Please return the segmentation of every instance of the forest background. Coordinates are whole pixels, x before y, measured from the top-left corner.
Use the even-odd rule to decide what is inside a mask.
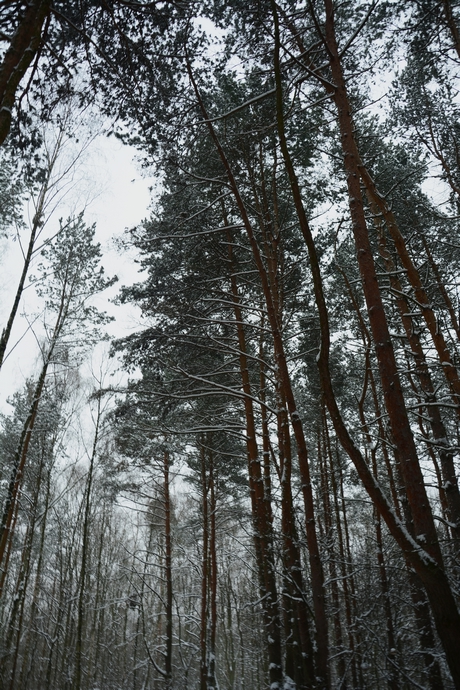
[[[0,425],[0,688],[10,689],[217,689],[460,688],[460,494],[458,485],[460,394],[459,362],[460,2],[445,0],[197,2],[3,0],[0,4],[0,229],[6,256],[21,255],[3,270],[13,291],[3,289],[0,363],[3,385]],[[97,194],[91,170],[105,136],[122,157],[134,150],[147,181],[136,201],[126,181],[97,229],[90,200]],[[116,238],[109,252],[96,241],[105,235],[108,217]],[[145,187],[150,185],[151,207],[145,221]],[[127,221],[117,207],[134,213]]]

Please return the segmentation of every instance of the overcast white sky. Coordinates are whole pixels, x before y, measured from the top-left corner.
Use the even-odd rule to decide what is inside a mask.
[[[57,226],[59,217],[67,217],[72,210],[78,211],[88,202],[85,214],[86,221],[97,225],[97,240],[101,243],[104,256],[103,262],[107,275],[118,275],[119,281],[113,288],[102,295],[97,302],[99,308],[109,311],[117,320],[108,327],[110,334],[120,336],[140,327],[139,314],[131,307],[114,306],[109,300],[115,296],[122,284],[129,284],[137,280],[137,266],[129,254],[121,255],[114,247],[113,238],[122,236],[125,228],[134,226],[147,216],[152,196],[149,187],[155,187],[155,180],[144,177],[134,159],[136,152],[113,137],[107,138],[100,135],[90,146],[80,166],[74,187],[56,211],[47,231],[48,236]],[[38,351],[35,338],[30,331],[24,336],[28,324],[25,316],[38,311],[38,303],[31,288],[26,292],[20,308],[21,315],[17,320],[8,349],[23,338],[4,363],[0,375],[0,411],[8,413],[11,409],[6,400],[16,390],[22,388],[26,378],[32,374],[37,364]],[[9,312],[22,263],[18,243],[7,240],[2,243],[0,264],[1,268],[0,289],[1,294],[0,315],[2,329]]]

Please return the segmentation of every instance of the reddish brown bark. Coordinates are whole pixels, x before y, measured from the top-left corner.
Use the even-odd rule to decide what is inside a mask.
[[[271,504],[269,498],[265,493],[265,487],[258,449],[251,383],[249,373],[245,334],[236,278],[232,270],[231,279],[231,290],[233,299],[239,351],[239,361],[243,392],[245,393],[244,402],[246,425],[246,438],[248,461],[248,471],[257,565],[266,631],[270,681],[274,687],[281,686],[283,677],[281,642],[281,625],[279,616],[278,601],[273,550]],[[233,267],[232,235],[227,231],[228,249],[230,264]],[[228,226],[228,222],[224,215],[225,225]]]
[[[315,618],[317,629],[318,659],[318,674],[327,688],[329,684],[327,655],[328,657],[328,642],[327,621],[324,597],[324,576],[317,542],[312,489],[306,444],[302,424],[296,408],[295,401],[285,360],[283,346],[279,330],[272,327],[275,347],[275,351],[278,355],[278,370],[285,389],[286,400],[297,445],[299,466],[302,484],[306,518],[306,527],[312,578],[312,587],[314,594]],[[274,66],[275,70],[277,120],[279,140],[285,167],[288,175],[295,206],[303,235],[307,240],[309,235],[309,229],[298,183],[290,155],[285,134],[280,63],[280,50],[279,27],[276,4],[272,2],[275,32]]]
[[[296,682],[298,688],[303,688],[314,678],[313,651],[308,621],[308,612],[304,597],[302,570],[292,495],[292,457],[287,395],[293,396],[290,380],[277,369],[276,373],[280,470],[283,545],[285,625],[286,647],[286,674]],[[278,224],[276,178],[277,168],[275,159],[273,174],[273,212],[269,206],[262,160],[260,166],[261,200],[253,178],[253,193],[256,203],[263,242],[263,250],[267,266],[266,277],[272,299],[277,324],[281,327],[283,320],[283,290],[280,278],[283,262],[281,235]],[[313,602],[324,599],[324,587],[322,570],[319,577],[315,568],[320,559],[316,537],[315,517],[311,529],[307,534],[307,540],[313,575],[312,580]],[[327,671],[327,651],[320,647],[323,641],[321,635],[323,626],[319,622],[318,627],[319,646],[317,664],[321,678]],[[304,481],[303,495],[306,514],[312,514],[313,498]],[[295,435],[299,458],[306,458],[306,444],[303,436]],[[315,602],[315,619],[326,614]],[[275,344],[275,355],[286,364],[284,350],[279,354]],[[321,582],[321,590],[316,589]]]
[[[267,379],[265,371],[263,339],[264,336],[263,331],[264,320],[262,318],[260,344],[259,348],[260,386],[259,396],[261,403],[262,446],[263,452],[263,466],[264,488],[265,494],[271,501],[271,459],[274,455],[270,439],[270,435],[266,405],[266,391]],[[280,477],[279,466],[275,463],[275,468]]]
[[[444,284],[438,267],[435,261],[425,236],[421,230],[419,232],[431,269],[435,278],[438,289],[441,294],[450,316],[452,325],[457,335],[457,337],[460,341],[460,326],[457,318],[457,314]]]
[[[443,686],[439,664],[434,652],[435,644],[429,608],[421,579],[411,564],[409,554],[404,554],[414,613],[425,667],[424,672],[431,690],[442,690]],[[369,381],[376,417],[378,421],[379,432],[385,465],[390,482],[395,512],[401,518],[404,511],[409,524],[406,526],[411,533],[410,511],[407,511],[407,500],[403,503],[405,511],[401,510],[401,506],[396,485],[392,463],[390,458],[376,385],[372,370],[369,364]],[[375,448],[372,453],[373,459],[377,460]],[[376,478],[375,464],[373,464],[373,471]],[[399,475],[396,466],[396,475]],[[401,485],[400,479],[397,484]],[[364,322],[360,316],[363,326]]]
[[[39,48],[41,42],[43,25],[50,9],[50,0],[32,0],[27,7],[12,38],[11,43],[4,57],[0,70],[0,146],[5,141],[10,129],[13,108],[16,96],[16,92],[21,80],[32,62]]]
[[[393,439],[401,466],[401,473],[412,515],[415,535],[437,567],[428,566],[419,562],[416,566],[428,594],[437,628],[456,687],[460,687],[460,657],[456,651],[460,646],[460,616],[444,569],[441,552],[418,458],[406,411],[393,349],[379,288],[366,222],[360,184],[360,163],[357,153],[351,109],[335,36],[334,13],[332,0],[325,0],[324,5],[326,14],[325,37],[332,76],[335,85],[334,98],[337,110],[349,196],[349,204],[358,262],[377,359],[385,404],[391,426]],[[405,248],[393,229],[389,228],[401,257]]]
[[[390,488],[390,492],[396,514],[400,519],[399,501],[396,488],[392,463],[389,455],[386,441],[386,437],[382,414],[373,371],[370,358],[370,352],[372,345],[372,339],[345,271],[339,266],[341,272],[345,282],[350,299],[357,316],[360,330],[365,350],[365,379],[361,396],[359,402],[359,408],[364,429],[366,429],[365,421],[362,415],[364,400],[368,384],[370,387],[379,432],[379,436]]]
[[[442,690],[443,684],[439,664],[434,653],[435,644],[429,608],[421,580],[411,565],[409,557],[405,553],[405,559],[414,613],[425,667],[424,675],[431,690]],[[397,515],[401,517],[402,512],[394,477],[393,467],[389,456],[378,395],[369,357],[369,350],[371,341],[369,333],[355,298],[346,274],[342,271],[343,276],[353,305],[357,315],[363,340],[366,350],[366,370],[378,425],[382,451],[390,485],[394,508]],[[395,648],[393,627],[391,614],[389,593],[382,550],[379,546],[378,555],[379,567],[387,624],[389,650]],[[372,441],[364,413],[363,407],[367,384],[365,383],[359,403],[360,416],[368,447],[372,448],[371,455],[374,476],[377,480],[376,448]],[[388,655],[388,663],[393,677],[389,678],[391,685],[395,683],[395,676],[394,655]],[[380,514],[377,510],[376,536],[378,545],[381,544]],[[344,504],[343,487],[341,487],[342,500]]]
[[[410,504],[414,513],[414,523],[417,533],[425,535],[425,547],[435,560],[441,563],[442,559],[424,485],[416,450],[407,415],[391,340],[376,274],[375,266],[369,239],[360,185],[359,171],[353,142],[354,132],[344,77],[342,73],[334,32],[332,2],[326,0],[326,37],[331,56],[330,63],[334,80],[336,84],[335,99],[339,116],[344,162],[346,171],[349,196],[349,203],[359,267],[379,369],[385,403],[388,412],[394,440],[404,461],[402,470]]]
[[[451,36],[454,47],[458,57],[460,58],[460,33],[456,23],[453,15],[452,8],[450,0],[441,0],[446,22]]]
[[[347,140],[347,147],[350,154],[354,157],[348,164],[349,169],[353,168],[354,174],[361,177],[370,198],[382,214],[397,251],[402,265],[406,270],[406,274],[421,312],[429,331],[431,338],[436,350],[446,379],[452,392],[452,397],[455,404],[458,416],[460,416],[460,379],[449,350],[448,345],[433,309],[428,295],[424,287],[418,271],[409,253],[403,236],[393,214],[386,201],[379,193],[367,169],[360,159],[355,141],[349,143]],[[337,88],[337,93],[341,92]]]
[[[430,421],[433,437],[437,442],[436,446],[441,463],[442,473],[442,489],[448,503],[448,517],[452,531],[456,539],[460,539],[460,494],[455,470],[453,453],[449,446],[447,430],[442,419],[440,410],[437,404],[436,393],[417,328],[413,324],[410,314],[410,306],[396,272],[392,258],[385,245],[384,235],[380,232],[380,252],[385,263],[395,300],[410,347],[411,354],[415,361],[415,372],[417,376],[427,404],[425,409]]]
[[[361,178],[367,193],[382,214],[399,255],[402,264],[406,270],[408,279],[414,291],[414,294],[426,323],[443,369],[444,374],[452,392],[453,400],[457,407],[457,413],[460,418],[460,379],[445,339],[417,270],[411,258],[394,215],[386,200],[379,192],[368,170],[361,159],[355,137],[351,109],[334,30],[334,13],[332,0],[325,0],[326,18],[326,36],[321,35],[321,39],[327,46],[327,51],[334,83],[322,77],[321,71],[310,61],[300,34],[288,19],[287,26],[299,48],[304,62],[309,73],[314,74],[334,101],[338,109],[340,130],[349,191],[350,207],[353,219],[360,215],[364,218],[362,207],[362,197],[358,178]],[[361,265],[365,264],[366,254],[357,254]],[[358,197],[353,196],[353,191],[359,189]],[[315,17],[318,30],[321,30]]]
[[[301,196],[296,204],[302,231],[308,248],[321,330],[321,345],[317,361],[325,400],[339,440],[353,462],[367,492],[384,519],[390,531],[421,577],[430,600],[438,633],[442,641],[448,662],[456,687],[460,687],[460,658],[456,652],[460,645],[460,616],[444,569],[436,532],[405,408],[393,351],[379,290],[366,224],[360,185],[360,172],[350,106],[335,36],[334,17],[332,0],[325,0],[326,35],[321,34],[321,39],[326,45],[334,85],[319,75],[320,80],[334,99],[337,108],[349,194],[349,201],[358,259],[378,362],[384,397],[402,467],[406,490],[413,513],[416,533],[420,538],[419,545],[413,540],[392,509],[344,424],[334,394],[329,368],[330,339],[328,317],[315,245],[301,203]],[[289,176],[295,179],[295,172],[286,160]],[[280,86],[277,90],[278,100],[283,99]]]

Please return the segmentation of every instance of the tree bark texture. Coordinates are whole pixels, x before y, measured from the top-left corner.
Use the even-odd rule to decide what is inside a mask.
[[[31,0],[27,6],[15,32],[0,68],[0,146],[4,142],[10,130],[12,115],[12,110],[15,102],[17,89],[21,81],[39,49],[42,38],[42,29],[50,10],[50,0]]]
[[[379,369],[385,403],[389,417],[393,438],[401,464],[401,472],[412,516],[416,538],[436,564],[437,568],[429,567],[418,568],[430,601],[436,625],[456,687],[460,687],[460,657],[455,650],[460,648],[460,616],[444,569],[440,547],[406,410],[387,322],[378,284],[365,216],[360,184],[361,177],[350,104],[335,35],[333,0],[325,0],[324,4],[326,16],[325,39],[329,56],[330,67],[335,86],[334,99],[337,110],[349,196],[349,203],[358,262]],[[398,247],[402,246],[398,237]]]

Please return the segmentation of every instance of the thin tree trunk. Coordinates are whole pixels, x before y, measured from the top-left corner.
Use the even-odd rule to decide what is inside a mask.
[[[39,192],[31,229],[26,253],[24,257],[23,269],[17,286],[14,301],[6,325],[2,332],[0,339],[0,369],[1,369],[15,319],[16,318],[25,283],[30,267],[35,248],[35,244],[43,222],[43,215],[45,207],[47,195],[50,188],[51,177],[62,146],[64,131],[60,130],[56,143],[50,157],[49,155],[45,179],[42,184]]]
[[[254,530],[254,540],[266,631],[270,682],[274,688],[281,688],[283,680],[281,641],[281,627],[279,615],[273,547],[271,505],[269,496],[266,496],[264,480],[258,452],[255,421],[247,357],[246,340],[236,278],[233,271],[233,260],[232,237],[227,230],[228,251],[231,269],[231,286],[238,340],[240,370],[243,390],[245,394],[244,403],[245,408],[249,482]],[[224,223],[228,225],[224,212]]]
[[[324,428],[322,428],[323,434],[318,428],[318,438],[317,442],[318,452],[318,458],[321,480],[321,489],[323,505],[325,536],[326,545],[328,553],[327,561],[329,572],[331,596],[332,600],[331,613],[333,620],[333,626],[336,650],[334,655],[338,676],[338,685],[343,690],[347,690],[347,682],[346,675],[347,673],[341,616],[341,610],[338,586],[338,575],[333,544],[332,515],[332,510],[330,502],[330,486],[324,439]]]
[[[297,687],[304,688],[306,683],[315,676],[313,649],[309,627],[307,606],[304,600],[305,593],[292,494],[292,459],[290,431],[284,380],[276,371],[276,379],[278,438],[280,460],[279,467],[281,490],[281,515],[283,543],[284,589],[284,609],[286,656],[286,675],[296,682]],[[276,164],[275,160],[273,175],[273,220],[269,208],[262,160],[260,166],[262,198],[261,203],[253,178],[253,193],[256,200],[264,246],[264,253],[267,263],[267,274],[277,321],[281,325],[283,321],[283,293],[279,274],[283,259],[277,213]],[[313,499],[307,492],[305,497],[307,506],[313,504]],[[307,455],[304,443],[298,457]],[[317,550],[317,541],[307,544]],[[313,588],[314,599],[317,594]]]
[[[418,234],[421,238],[429,263],[436,281],[437,286],[442,296],[450,316],[452,325],[457,335],[458,340],[460,341],[460,327],[455,309],[444,284],[438,267],[435,261],[423,231],[419,228]]]
[[[166,591],[166,643],[165,666],[165,680],[166,690],[170,690],[172,686],[172,638],[173,630],[172,626],[173,620],[173,599],[172,576],[172,546],[171,523],[170,471],[169,473],[170,461],[169,453],[165,450],[163,455],[164,493],[165,519],[165,569]]]
[[[295,520],[291,481],[292,477],[292,464],[289,422],[284,398],[280,389],[278,399],[278,432],[280,459],[281,485],[281,522],[283,541],[284,593],[286,652],[286,673],[296,684],[299,689],[308,688],[308,679],[314,678],[313,648],[308,621],[308,613],[305,601],[305,590],[302,574],[302,566]]]
[[[99,393],[97,400],[96,423],[85,491],[84,500],[84,508],[82,530],[82,550],[79,583],[77,618],[75,652],[75,670],[72,685],[72,690],[81,690],[82,681],[83,634],[86,621],[85,601],[86,595],[86,583],[89,559],[90,531],[92,489],[97,449],[99,438],[101,419],[101,396]]]
[[[0,598],[2,597],[4,590],[7,577],[10,558],[12,550],[13,542],[13,537],[18,517],[19,509],[19,501],[16,502],[7,540],[6,549],[4,555],[4,559],[2,564],[0,582]]]
[[[104,504],[99,526],[100,531],[97,557],[96,576],[96,589],[94,598],[93,619],[90,635],[91,642],[90,657],[88,664],[88,676],[91,680],[92,684],[97,687],[97,681],[99,670],[99,658],[101,647],[101,634],[100,618],[104,607],[100,605],[104,600],[104,592],[103,588],[105,576],[104,576],[102,560],[104,551],[104,547],[109,533],[109,519],[108,512]]]
[[[431,690],[443,690],[443,685],[439,664],[434,653],[435,644],[428,602],[421,579],[412,565],[409,553],[404,553],[405,562],[407,571],[414,613],[419,634],[419,639],[425,666],[424,672],[430,686]],[[385,434],[375,381],[371,368],[369,368],[369,380],[375,412],[379,427],[379,432],[382,444],[382,451],[386,468],[391,477],[392,485],[392,495],[396,514],[401,518],[403,513],[397,491],[391,463],[385,439]],[[409,522],[406,527],[411,531],[409,513],[406,517]],[[403,501],[403,507],[407,507],[407,501]]]
[[[18,447],[16,452],[12,470],[0,528],[0,566],[3,562],[7,543],[12,531],[12,522],[19,491],[21,484],[29,446],[41,399],[49,366],[52,360],[53,354],[64,324],[67,313],[68,306],[65,299],[65,289],[63,289],[53,334],[34,393],[28,416],[24,424]]]
[[[352,602],[353,614],[356,622],[358,619],[356,586],[355,579],[355,575],[353,571],[353,561],[350,540],[350,536],[344,490],[343,472],[341,463],[338,463],[340,499],[343,519],[343,528],[345,539],[345,544],[347,560],[350,565],[349,579]],[[357,648],[356,653],[359,678],[359,685],[364,688],[364,683],[362,663],[362,655],[361,651],[363,647],[360,628],[357,627],[356,632]],[[337,449],[336,450],[338,458],[338,451],[339,441],[336,440]]]
[[[34,588],[30,607],[29,628],[24,643],[25,655],[22,663],[21,674],[18,687],[22,688],[26,686],[34,665],[34,658],[37,652],[38,642],[37,635],[33,640],[33,647],[32,644],[32,631],[38,611],[39,603],[39,595],[42,578],[43,561],[45,556],[45,539],[48,514],[50,502],[51,476],[51,471],[49,468],[46,478],[46,488],[45,503],[43,513],[41,517],[40,541],[38,549],[38,558],[36,567]],[[29,669],[29,656],[33,660]]]
[[[347,627],[348,640],[351,658],[350,663],[353,686],[358,688],[357,657],[353,632],[354,624],[351,608],[351,604],[348,583],[348,575],[345,564],[345,555],[343,541],[342,528],[339,509],[337,483],[334,463],[326,416],[326,410],[323,408],[323,425],[325,440],[325,464],[329,459],[330,481],[333,505],[333,511],[335,515],[337,538],[341,566],[340,573],[342,583],[344,604]]]
[[[37,521],[37,512],[45,457],[43,448],[42,450],[38,470],[38,477],[34,488],[33,501],[29,518],[29,522],[22,549],[22,555],[15,596],[13,611],[9,622],[8,637],[12,643],[14,636],[16,639],[10,674],[9,690],[13,690],[16,686],[16,672],[21,640],[27,589],[30,580],[31,568],[32,549]],[[17,612],[18,620],[16,625],[16,613]],[[7,649],[11,646],[7,641]]]
[[[208,677],[207,660],[208,600],[209,545],[208,493],[209,489],[206,467],[206,452],[204,443],[202,443],[200,451],[201,469],[202,512],[202,559],[201,582],[201,602],[200,625],[200,690],[207,690],[207,675]]]
[[[277,319],[273,318],[272,329],[280,376],[284,387],[287,404],[297,445],[299,466],[302,484],[306,518],[306,529],[312,580],[313,600],[315,612],[315,620],[317,632],[317,656],[318,670],[317,674],[322,681],[324,687],[329,687],[328,670],[328,639],[327,616],[325,607],[324,576],[317,541],[312,490],[306,443],[302,424],[296,407],[284,354],[284,350],[278,327],[274,328]],[[302,231],[305,235],[305,226],[307,222],[299,187],[288,148],[285,134],[281,78],[279,24],[276,3],[272,0],[272,10],[274,19],[275,37],[274,62],[276,89],[276,102],[278,133],[285,166],[289,179],[296,209]]]
[[[216,538],[216,511],[217,507],[216,498],[215,471],[213,453],[210,449],[209,456],[210,461],[209,474],[209,496],[210,502],[209,527],[210,531],[209,540],[209,588],[210,610],[210,626],[208,660],[208,686],[207,690],[217,690],[216,675],[216,645],[217,623],[217,561]]]
[[[271,502],[272,487],[271,489],[271,462],[272,450],[270,438],[270,433],[268,423],[268,418],[266,406],[266,390],[267,380],[264,361],[265,354],[263,344],[264,332],[263,334],[264,320],[262,319],[259,351],[260,369],[260,388],[259,397],[261,401],[260,411],[261,413],[262,437],[263,463],[264,493]]]
[[[460,379],[446,340],[436,317],[428,295],[424,287],[417,268],[413,262],[395,217],[386,200],[379,192],[368,170],[361,160],[353,132],[352,118],[349,109],[344,117],[344,108],[350,108],[344,80],[342,74],[342,87],[335,90],[335,98],[342,122],[341,128],[345,162],[350,173],[354,178],[348,178],[349,189],[360,189],[359,178],[361,178],[371,201],[381,212],[397,252],[402,265],[406,269],[406,274],[438,355],[444,375],[449,385],[458,416],[460,417]],[[360,203],[353,202],[355,216],[362,215],[364,220],[364,211],[362,205],[362,197],[360,192]],[[334,63],[336,78],[342,73],[339,61],[335,59]],[[360,263],[364,265],[364,256]]]
[[[5,551],[8,541],[12,538],[13,526],[13,516],[17,507],[18,495],[21,484],[29,446],[38,411],[39,404],[43,390],[50,360],[50,356],[46,359],[36,386],[32,403],[27,419],[24,425],[17,451],[16,452],[12,470],[0,528],[0,564],[4,562]],[[4,572],[6,572],[6,563],[4,563]]]

